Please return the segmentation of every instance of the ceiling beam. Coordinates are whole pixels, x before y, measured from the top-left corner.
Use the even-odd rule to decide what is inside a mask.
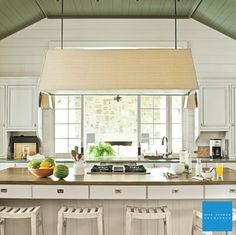
[[[38,1],[36,0],[34,0],[37,5],[45,17],[47,18],[47,16],[45,12],[41,6],[40,5]]]
[[[190,12],[189,13],[188,18],[191,18],[202,2],[202,0],[197,0],[193,6]]]

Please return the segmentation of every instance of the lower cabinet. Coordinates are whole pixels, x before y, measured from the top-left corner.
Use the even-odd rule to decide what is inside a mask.
[[[88,191],[88,186],[72,185],[52,185],[48,186],[42,185],[33,185],[32,188],[32,194],[33,198],[40,199],[88,199],[89,197]]]
[[[0,198],[13,199],[11,198],[22,199],[27,199],[32,197],[31,186],[29,185],[0,185]]]
[[[205,188],[205,198],[208,199],[236,199],[236,185],[206,185]]]
[[[198,185],[200,186],[196,185],[192,186],[192,185],[187,186],[179,185],[169,185],[167,186],[148,186],[148,199],[203,199],[204,197],[204,192],[203,187],[205,186]]]
[[[146,186],[127,186],[119,185],[115,186],[111,185],[112,186],[101,185],[103,186],[90,186],[90,199],[146,199]]]

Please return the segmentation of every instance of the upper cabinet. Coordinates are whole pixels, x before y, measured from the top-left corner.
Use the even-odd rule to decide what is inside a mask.
[[[229,122],[229,87],[227,86],[214,86],[210,85],[212,86],[201,86],[200,91],[200,130],[203,131],[225,131],[229,130],[230,127]]]
[[[7,88],[7,129],[16,131],[20,130],[29,131],[33,131],[37,130],[37,107],[38,109],[37,100],[37,86],[29,85],[20,86],[12,85],[8,85]]]
[[[231,144],[232,152],[231,150],[233,157],[236,157],[236,86],[232,86],[231,91],[231,140],[232,146]]]
[[[4,111],[5,105],[5,87],[0,85],[0,157],[3,157],[4,155],[5,150],[4,145],[5,140],[4,142],[5,134],[4,136],[5,130],[5,109]]]

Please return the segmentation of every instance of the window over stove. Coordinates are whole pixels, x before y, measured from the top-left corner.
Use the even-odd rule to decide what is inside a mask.
[[[138,155],[138,143],[140,143],[141,151],[164,153],[166,148],[161,145],[161,138],[166,135],[169,139],[169,150],[178,153],[183,147],[183,138],[182,131],[183,127],[182,108],[183,97],[179,96],[160,96],[148,95],[144,96],[130,95],[69,95],[55,96],[55,97],[55,113],[54,117],[55,125],[55,152],[57,156],[67,156],[70,151],[76,145],[79,147],[83,146],[86,153],[89,147],[100,142],[106,142],[112,144],[119,157],[134,157]]]

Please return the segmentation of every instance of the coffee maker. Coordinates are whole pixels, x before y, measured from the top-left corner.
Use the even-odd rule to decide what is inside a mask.
[[[222,140],[220,139],[211,139],[210,142],[210,157],[213,159],[222,159],[223,154],[222,147]]]

